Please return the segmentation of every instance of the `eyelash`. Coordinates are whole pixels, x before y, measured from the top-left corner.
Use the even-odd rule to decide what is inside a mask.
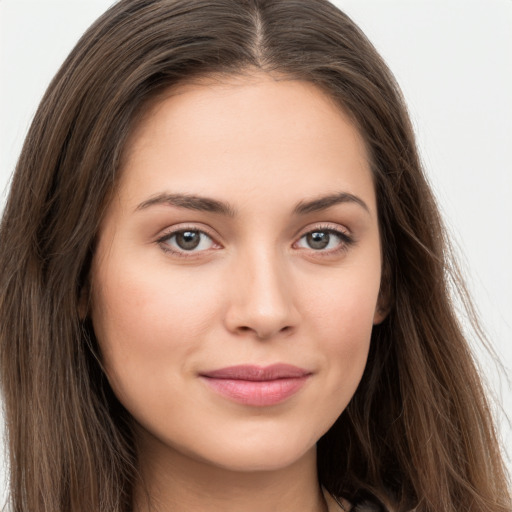
[[[317,256],[322,257],[326,257],[333,256],[346,251],[355,243],[354,238],[346,232],[336,229],[331,226],[324,226],[320,225],[302,234],[297,241],[293,244],[294,246],[307,236],[316,233],[324,233],[338,237],[340,242],[336,248],[327,250],[317,250],[310,248],[299,248],[299,250],[308,250],[312,252]],[[208,251],[208,249],[200,251],[187,251],[182,249],[178,250],[174,249],[169,246],[169,241],[176,236],[187,232],[198,233],[202,236],[208,237],[214,245],[219,245],[215,242],[213,237],[207,232],[194,226],[180,228],[168,231],[156,240],[164,252],[180,257],[187,258],[194,257],[196,254]]]
[[[218,245],[214,240],[213,236],[212,236],[207,232],[194,226],[187,226],[177,229],[170,230],[165,233],[159,238],[156,241],[160,246],[164,252],[169,253],[175,256],[186,258],[190,258],[201,252],[206,252],[204,251],[193,251],[177,250],[170,247],[168,242],[174,237],[187,232],[198,233],[202,236],[206,236],[212,241],[214,245]]]
[[[324,233],[336,236],[339,240],[339,244],[334,249],[326,250],[317,250],[310,248],[303,248],[306,250],[312,251],[316,257],[328,257],[337,255],[341,253],[347,252],[349,248],[355,244],[355,239],[346,232],[339,229],[336,229],[331,226],[325,225],[320,225],[302,234],[298,240],[298,241],[293,244],[295,245],[310,234],[317,233]]]

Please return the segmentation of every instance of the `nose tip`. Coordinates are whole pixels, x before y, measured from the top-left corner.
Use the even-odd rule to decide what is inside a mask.
[[[290,280],[286,279],[282,270],[273,265],[266,265],[260,259],[257,271],[246,267],[236,276],[240,279],[233,280],[234,286],[226,317],[226,325],[229,330],[239,335],[252,335],[259,339],[263,340],[278,336],[290,335],[298,324],[299,315],[294,303],[294,293]]]
[[[293,329],[293,325],[281,325],[285,322],[274,321],[274,319],[264,319],[261,317],[257,319],[254,314],[252,321],[245,322],[251,325],[238,325],[233,329],[239,334],[254,334],[259,339],[263,340],[272,338],[280,334],[289,334]]]

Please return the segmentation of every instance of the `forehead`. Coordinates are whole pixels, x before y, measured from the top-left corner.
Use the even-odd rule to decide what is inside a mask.
[[[365,191],[366,196],[373,196],[373,184],[365,141],[351,119],[331,97],[311,83],[263,74],[258,74],[189,83],[170,89],[149,105],[128,140],[119,188],[130,196],[151,195],[174,189],[185,192],[222,196],[234,191],[235,183],[239,193],[267,194],[277,187],[291,195],[295,192],[312,196],[326,193],[325,187],[353,193]]]

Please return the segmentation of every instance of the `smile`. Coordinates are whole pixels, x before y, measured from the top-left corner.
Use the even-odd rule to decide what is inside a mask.
[[[203,373],[200,376],[211,389],[233,401],[246,405],[260,407],[275,405],[281,403],[295,394],[303,387],[307,380],[311,376],[311,372],[295,366],[284,364],[276,364],[266,367],[261,367],[250,365],[233,366]]]

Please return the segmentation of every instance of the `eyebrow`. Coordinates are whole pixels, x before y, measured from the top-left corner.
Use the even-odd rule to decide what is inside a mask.
[[[237,212],[235,208],[228,203],[211,198],[191,194],[171,193],[163,193],[150,198],[137,206],[136,211],[143,210],[155,205],[168,205],[192,210],[209,212],[235,218]],[[324,210],[336,205],[346,203],[352,203],[361,206],[366,212],[370,213],[368,206],[361,198],[352,194],[343,192],[333,194],[306,201],[300,201],[294,208],[293,213],[297,215],[304,215]]]
[[[233,217],[236,215],[236,210],[229,204],[215,199],[189,194],[178,194],[162,193],[143,202],[137,206],[136,211],[143,210],[152,206],[165,204],[182,208],[213,213]]]
[[[295,214],[303,215],[327,209],[338,204],[349,203],[353,203],[361,206],[367,213],[371,213],[367,204],[360,198],[352,194],[344,192],[340,192],[315,199],[307,201],[302,201],[298,203],[294,210]]]

